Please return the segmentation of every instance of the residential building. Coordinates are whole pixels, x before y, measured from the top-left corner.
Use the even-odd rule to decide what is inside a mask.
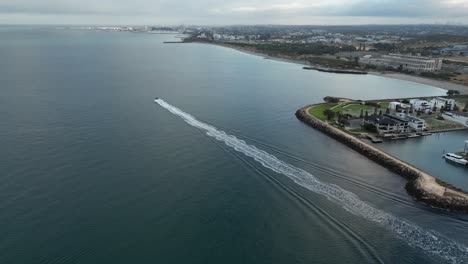
[[[461,124],[467,127],[468,127],[468,114],[467,112],[463,112],[454,111],[450,112],[444,112],[442,115],[443,118],[447,120],[453,121]]]
[[[433,112],[432,111],[433,107],[431,105],[427,100],[415,99],[411,99],[410,101],[410,105],[412,106],[415,111],[419,111],[425,113]]]
[[[403,110],[410,109],[411,106],[410,105],[399,102],[390,102],[388,108],[392,110]]]
[[[407,120],[408,120],[408,125],[410,129],[411,130],[417,132],[421,132],[425,130],[426,128],[426,124],[425,120],[418,118],[414,116],[409,115],[402,113],[401,113],[396,114],[396,115]]]
[[[366,55],[360,59],[360,63],[366,65],[371,65],[384,68],[391,68],[406,71],[418,73],[425,72],[434,72],[442,69],[442,60],[437,58],[424,57],[420,56],[415,56],[399,54],[390,54],[388,55],[383,55],[380,57],[374,57],[370,55]]]
[[[448,111],[454,110],[455,104],[455,100],[453,99],[438,97],[437,98],[433,98],[430,102],[431,107],[434,108],[434,107],[438,109],[436,110],[440,110],[443,106],[445,110],[450,110]]]
[[[391,67],[395,67],[405,71],[416,72],[414,73],[427,72],[432,72],[440,70],[442,66],[442,60],[437,58],[432,58],[419,56],[415,56],[399,54],[390,54],[388,55],[383,55],[382,58],[385,64]]]
[[[381,115],[374,114],[364,118],[364,124],[370,124],[375,126],[377,131],[381,135],[394,134],[409,133],[409,120],[405,118],[389,114]]]

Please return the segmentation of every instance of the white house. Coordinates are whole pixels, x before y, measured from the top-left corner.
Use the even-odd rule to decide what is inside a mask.
[[[392,110],[397,110],[397,108],[401,109],[402,110],[408,109],[412,106],[399,102],[390,102],[388,108]]]
[[[427,113],[432,111],[432,107],[430,103],[428,101],[419,99],[411,99],[410,102],[411,105],[415,111],[419,111],[422,112]]]
[[[444,112],[442,115],[443,118],[447,120],[453,121],[461,124],[467,127],[468,127],[468,113],[466,112],[460,112],[455,111],[451,112]]]
[[[411,129],[417,132],[420,132],[425,130],[426,128],[426,124],[425,120],[413,116],[409,116],[409,115],[405,117],[409,120],[409,122],[408,124]]]
[[[398,113],[395,115],[405,120],[408,120],[408,125],[410,129],[416,132],[420,132],[425,130],[427,126],[425,120],[403,113]]]
[[[444,98],[440,97],[436,97],[438,98],[433,98],[430,102],[431,107],[433,108],[436,107],[438,111],[439,110],[443,107],[446,109],[444,110],[453,110],[455,105],[455,100],[453,99]]]

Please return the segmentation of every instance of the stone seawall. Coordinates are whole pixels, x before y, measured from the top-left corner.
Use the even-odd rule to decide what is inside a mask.
[[[434,177],[407,163],[360,140],[351,135],[320,120],[308,114],[308,110],[314,105],[311,105],[300,109],[296,113],[296,117],[308,125],[324,133],[346,145],[372,160],[394,172],[408,179],[406,186],[407,192],[419,201],[423,202],[435,207],[456,211],[468,212],[468,193],[458,189],[452,188],[449,184],[445,184]]]

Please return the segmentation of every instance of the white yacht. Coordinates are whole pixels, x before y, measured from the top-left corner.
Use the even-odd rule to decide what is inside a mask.
[[[457,155],[453,153],[447,153],[443,155],[443,159],[444,157],[445,159],[459,164],[466,165],[468,164],[468,160],[459,155]]]

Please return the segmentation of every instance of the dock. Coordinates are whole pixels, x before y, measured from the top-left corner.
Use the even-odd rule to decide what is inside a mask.
[[[369,134],[364,134],[364,135],[367,139],[371,140],[372,143],[381,143],[384,141],[380,138],[378,138],[373,136]]]

